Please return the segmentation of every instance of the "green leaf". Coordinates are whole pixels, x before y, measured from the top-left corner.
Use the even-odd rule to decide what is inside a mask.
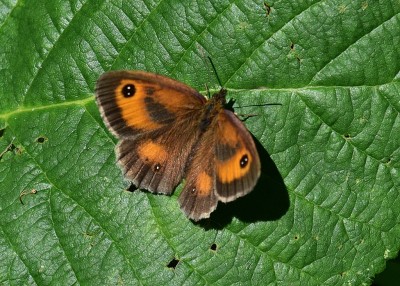
[[[49,1],[2,1],[0,14],[0,283],[10,285],[61,285],[82,284],[96,285],[135,284],[148,285],[179,284],[258,285],[352,285],[369,284],[374,275],[384,270],[386,260],[396,256],[400,248],[400,100],[400,2],[395,0],[316,1]],[[155,195],[144,191],[127,192],[128,185],[115,162],[114,148],[117,141],[103,124],[93,97],[96,79],[106,70],[139,69],[162,74],[178,79],[205,93],[205,83],[213,90],[220,88],[206,57],[211,57],[230,98],[235,99],[235,112],[242,114],[257,114],[244,122],[256,139],[262,163],[262,176],[252,194],[226,205],[220,204],[210,220],[195,224],[181,212],[177,201],[181,185],[171,197]],[[272,9],[267,13],[264,3]],[[264,106],[275,102],[282,105]]]

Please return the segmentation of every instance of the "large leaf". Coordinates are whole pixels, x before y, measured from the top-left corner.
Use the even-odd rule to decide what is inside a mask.
[[[400,249],[400,117],[400,80],[400,2],[396,0],[357,1],[173,1],[10,1],[3,1],[0,7],[0,187],[0,283],[17,285],[28,284],[154,285],[171,284],[234,284],[333,285],[370,283],[371,277],[384,269],[386,260],[395,256]],[[154,195],[143,191],[126,192],[128,186],[115,162],[114,148],[116,141],[101,121],[93,96],[96,78],[105,71],[119,69],[141,69],[174,77],[204,92],[205,83],[214,91],[219,87],[206,56],[212,58],[222,82],[235,102],[235,112],[243,114],[258,114],[244,122],[256,139],[263,167],[259,184],[250,195],[226,205],[220,204],[210,220],[196,224],[186,218],[179,208],[177,200],[181,185],[171,197]],[[268,102],[282,105],[265,106]]]

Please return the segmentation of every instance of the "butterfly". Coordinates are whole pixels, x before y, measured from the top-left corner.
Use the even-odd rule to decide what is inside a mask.
[[[260,160],[252,137],[240,119],[231,111],[226,109],[226,98],[227,90],[223,88],[208,99],[194,89],[183,83],[161,75],[142,71],[122,71],[105,72],[98,80],[96,86],[96,101],[105,124],[119,140],[116,150],[117,159],[125,177],[138,188],[147,190],[153,193],[171,194],[179,183],[185,178],[184,186],[179,198],[180,207],[189,218],[195,221],[209,217],[216,208],[219,201],[226,203],[245,195],[253,189],[260,175]]]

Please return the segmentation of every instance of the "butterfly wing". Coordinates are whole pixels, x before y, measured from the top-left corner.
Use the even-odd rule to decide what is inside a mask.
[[[202,136],[193,150],[191,161],[189,162],[187,171],[185,175],[186,179],[184,187],[179,197],[179,203],[184,213],[190,218],[196,221],[209,217],[210,213],[216,209],[218,203],[218,199],[215,193],[215,161],[214,157],[215,151],[213,147],[215,138],[212,129],[208,129]]]
[[[186,162],[192,147],[196,141],[198,132],[196,127],[201,109],[206,101],[204,97],[195,90],[177,81],[161,76],[145,72],[117,71],[103,74],[98,80],[96,88],[96,99],[102,116],[108,127],[120,140],[116,150],[119,163],[127,179],[131,180],[137,187],[146,189],[152,192],[170,194],[182,178]]]
[[[193,157],[189,164],[184,188],[179,198],[181,208],[187,216],[196,221],[204,218],[208,218],[217,206],[218,201],[227,202],[231,201],[248,193],[253,189],[260,175],[260,163],[258,154],[253,140],[250,134],[241,121],[231,112],[227,110],[221,110],[208,129],[202,136],[200,142],[196,147]]]
[[[97,82],[96,89],[96,100],[104,120],[109,128],[118,138],[135,137],[170,127],[183,118],[190,116],[193,110],[200,109],[207,100],[194,89],[182,83],[160,75],[139,71],[112,71],[103,74]]]
[[[232,201],[239,197],[246,195],[253,189],[256,184],[261,172],[259,157],[253,138],[242,122],[231,112],[231,111],[225,110],[219,116],[216,129],[215,156],[215,182],[216,194],[219,200],[223,202],[227,202]]]

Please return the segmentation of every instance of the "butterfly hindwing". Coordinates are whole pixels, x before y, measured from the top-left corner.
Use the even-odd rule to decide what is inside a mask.
[[[179,202],[182,210],[188,217],[196,221],[204,218],[208,218],[211,212],[214,211],[217,206],[218,202],[215,192],[215,167],[213,139],[213,130],[209,128],[202,136],[197,145],[193,148],[191,159],[188,163],[186,174],[186,180],[182,191],[179,197]]]
[[[157,193],[170,194],[182,179],[188,158],[191,153],[192,146],[194,146],[198,135],[195,122],[182,121],[181,124],[177,124],[176,129],[166,129],[159,134],[150,133],[146,136],[131,139],[129,138],[121,140],[117,147],[117,158],[126,178],[132,181],[137,187]],[[170,139],[178,136],[181,140],[172,140]],[[178,133],[183,130],[183,134]]]

